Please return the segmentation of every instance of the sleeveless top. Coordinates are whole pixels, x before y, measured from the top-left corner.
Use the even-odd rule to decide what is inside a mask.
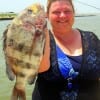
[[[69,56],[64,53],[59,47],[60,46],[56,45],[56,49],[58,62],[58,67],[60,71],[62,76],[68,81],[67,85],[69,89],[72,88],[72,84],[71,81],[78,76],[80,67],[81,66],[82,56]]]
[[[70,73],[70,71],[76,72],[79,72],[81,65],[82,59],[82,55],[78,56],[70,56],[66,54],[60,49],[58,45],[56,45],[56,50],[57,54],[58,64],[60,66],[58,66],[62,75],[65,77],[63,78],[67,78],[71,76],[67,74],[75,74],[75,73]],[[76,73],[76,75],[77,74],[79,73]],[[74,77],[75,77],[75,76],[74,75]]]

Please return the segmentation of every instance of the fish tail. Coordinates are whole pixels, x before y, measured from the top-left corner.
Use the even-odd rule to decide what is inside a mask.
[[[14,86],[11,98],[11,100],[26,100],[26,94],[24,90],[25,89],[20,89],[15,86]]]

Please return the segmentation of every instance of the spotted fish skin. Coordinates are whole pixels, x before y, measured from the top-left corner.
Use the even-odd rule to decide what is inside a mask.
[[[4,34],[3,48],[5,57],[6,65],[6,71],[9,79],[12,80],[16,79],[14,88],[13,89],[12,93],[11,100],[26,100],[25,87],[26,83],[33,84],[38,72],[40,62],[43,55],[43,51],[45,43],[45,33],[48,32],[46,22],[47,24],[46,19],[45,12],[43,6],[40,4],[34,4],[24,9],[20,14],[19,12],[18,16],[13,19],[11,23],[5,31]]]

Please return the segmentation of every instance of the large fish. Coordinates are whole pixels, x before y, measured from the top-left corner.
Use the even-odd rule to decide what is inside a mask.
[[[5,57],[6,65],[6,71],[8,76],[10,80],[14,80],[14,78],[16,78],[15,85],[12,92],[11,100],[26,100],[25,87],[26,82],[28,82],[30,84],[34,83],[34,79],[36,78],[38,71],[40,62],[43,55],[43,51],[45,43],[45,35],[47,31],[48,33],[47,29],[45,11],[42,5],[40,4],[33,4],[25,9],[21,12],[13,19],[11,23],[8,27],[4,32],[3,48]]]

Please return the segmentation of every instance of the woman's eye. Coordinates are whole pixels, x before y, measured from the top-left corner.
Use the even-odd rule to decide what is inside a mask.
[[[65,14],[72,14],[72,11],[64,11]]]
[[[30,9],[28,9],[28,14],[32,14],[32,10]]]
[[[60,12],[59,11],[55,11],[55,12],[52,13],[54,14],[60,14]]]

